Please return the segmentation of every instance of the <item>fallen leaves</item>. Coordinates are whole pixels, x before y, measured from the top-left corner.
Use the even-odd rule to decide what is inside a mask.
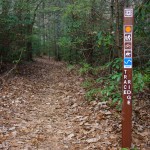
[[[86,142],[89,143],[95,143],[99,141],[100,137],[96,138],[87,139]]]
[[[121,139],[121,114],[107,105],[107,102],[94,101],[90,102],[85,101],[84,98],[85,91],[81,86],[82,79],[77,74],[73,74],[67,72],[65,64],[61,62],[49,61],[46,59],[37,59],[37,61],[28,65],[24,65],[17,69],[19,73],[9,78],[2,89],[0,95],[1,100],[0,107],[0,149],[16,149],[33,150],[38,148],[42,150],[52,149],[53,150],[61,149],[78,150],[90,150],[99,149],[116,150],[120,147]],[[138,111],[134,111],[133,125],[133,144],[143,149],[148,149],[148,141],[149,133],[147,129],[148,127],[148,120],[149,116],[146,110],[141,110],[138,105]]]

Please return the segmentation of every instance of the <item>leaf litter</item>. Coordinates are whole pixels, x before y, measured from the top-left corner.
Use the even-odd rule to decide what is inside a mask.
[[[108,106],[106,102],[94,101],[91,102],[85,101],[84,96],[85,92],[81,85],[82,79],[77,73],[68,71],[65,62],[57,62],[52,59],[50,61],[47,59],[38,58],[36,61],[29,64],[20,65],[14,74],[9,77],[1,89],[0,96],[0,149],[7,150],[60,150],[100,150],[98,149],[107,150],[115,150],[120,149],[121,141],[121,113]],[[135,107],[139,110],[135,109],[133,113],[133,146],[135,145],[139,149],[148,150],[150,145],[149,140],[149,113],[145,110],[140,109],[140,105],[137,102]]]

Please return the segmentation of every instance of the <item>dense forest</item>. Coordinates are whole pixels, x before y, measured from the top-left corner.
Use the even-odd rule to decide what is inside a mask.
[[[86,74],[91,73],[94,77],[94,81],[86,80],[84,85],[88,88],[87,97],[91,99],[94,95],[98,95],[100,89],[105,97],[113,97],[116,101],[120,100],[121,95],[116,94],[116,89],[119,89],[115,82],[121,80],[121,72],[122,68],[121,64],[122,60],[123,22],[123,8],[126,6],[134,6],[134,49],[133,53],[135,77],[134,78],[134,90],[137,92],[148,86],[149,78],[149,64],[150,40],[149,42],[150,34],[150,25],[149,27],[150,20],[149,16],[150,4],[149,0],[122,1],[114,0],[107,1],[103,0],[99,1],[100,0],[69,0],[60,1],[40,0],[1,0],[0,35],[0,52],[1,66],[0,70],[2,73],[6,62],[17,64],[23,61],[32,61],[35,56],[41,56],[46,55],[50,57],[54,57],[57,61],[63,60],[69,63],[72,69],[74,64],[80,64],[81,67],[79,71],[82,74]],[[107,88],[103,89],[96,88],[100,83],[105,81]],[[105,78],[101,78],[100,72],[104,72]]]
[[[47,63],[53,68],[58,67],[58,72],[61,67],[56,65],[55,63],[59,64],[64,63],[68,71],[65,75],[72,74],[79,77],[78,80],[82,82],[80,87],[81,87],[85,90],[84,97],[88,102],[92,101],[92,105],[96,105],[93,101],[105,103],[112,109],[120,113],[122,103],[121,92],[122,65],[123,37],[123,9],[126,7],[132,7],[134,10],[134,37],[133,60],[133,97],[136,106],[141,96],[144,101],[142,108],[149,109],[149,98],[150,76],[150,0],[0,0],[0,89],[4,95],[0,95],[0,99],[5,99],[5,91],[10,91],[5,89],[7,82],[12,77],[15,81],[15,76],[27,74],[26,75],[30,77],[32,73],[34,77],[42,75],[38,71],[35,76],[35,70],[42,71],[40,64],[34,68],[34,64],[37,60],[38,63],[45,64],[44,74],[48,74],[51,72],[56,78],[59,76],[55,70],[48,68]],[[2,145],[1,138],[1,121],[0,124],[0,150]],[[140,107],[135,113],[139,114],[141,109]],[[53,145],[51,150],[56,150],[58,149]],[[43,76],[42,80],[46,80],[48,77]],[[71,139],[75,134],[70,134]],[[77,148],[82,150],[84,146],[82,147]],[[0,109],[4,106],[0,104]],[[59,146],[58,150],[59,150],[63,147]],[[74,150],[71,146],[69,150]],[[32,69],[29,71],[30,65]],[[62,84],[58,84],[58,86],[62,86]],[[54,62],[50,63],[52,59]],[[47,80],[43,82],[46,84]],[[142,104],[138,104],[139,107]]]
[[[97,1],[99,0],[65,0],[61,1],[49,0],[37,0],[39,1],[31,0],[1,0],[0,5],[1,5],[0,28],[0,35],[1,64],[7,61],[12,62],[20,59],[31,60],[36,55],[40,56],[44,55],[55,56],[56,59],[68,61],[71,63],[85,62],[94,65],[102,65],[122,56],[122,38],[123,10],[124,6],[132,5],[134,8],[135,19],[134,36],[134,51],[135,67],[141,67],[147,64],[149,57],[149,9],[150,5],[148,0],[136,0],[124,2],[125,1],[111,0],[107,1],[103,0]]]

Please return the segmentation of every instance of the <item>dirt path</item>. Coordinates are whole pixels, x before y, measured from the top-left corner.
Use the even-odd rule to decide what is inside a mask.
[[[120,115],[116,112],[112,110],[103,102],[93,102],[89,103],[84,100],[84,91],[81,86],[81,79],[78,75],[68,72],[64,63],[41,59],[37,59],[36,62],[22,66],[18,70],[16,75],[9,79],[1,91],[0,120],[0,149],[8,150],[106,150],[104,149],[113,150],[118,149],[120,142],[120,129],[121,125],[118,122]]]

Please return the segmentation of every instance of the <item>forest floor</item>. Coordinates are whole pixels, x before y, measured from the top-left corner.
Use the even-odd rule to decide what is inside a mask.
[[[121,141],[121,113],[115,109],[110,107],[104,102],[97,101],[89,102],[84,99],[85,92],[81,85],[83,79],[77,73],[68,71],[65,63],[61,62],[57,62],[52,59],[50,61],[47,59],[38,58],[33,62],[20,65],[14,73],[10,75],[5,82],[1,83],[0,102],[0,149],[7,150],[115,150],[120,149]],[[149,136],[148,125],[149,114],[145,108],[136,115],[134,111],[134,118],[133,145],[137,145],[138,149],[146,150],[150,149],[148,141]]]

